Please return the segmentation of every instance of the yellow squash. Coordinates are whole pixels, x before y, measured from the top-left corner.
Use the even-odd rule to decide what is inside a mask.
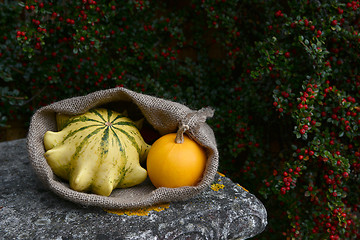
[[[44,135],[45,157],[49,165],[55,174],[61,178],[69,181],[70,186],[73,190],[85,192],[92,192],[100,195],[109,196],[114,188],[124,188],[134,186],[144,181],[147,176],[147,171],[141,167],[140,162],[145,160],[150,146],[144,142],[135,122],[123,115],[109,109],[98,108],[81,115],[70,117],[58,115],[57,122],[60,132],[55,132],[49,131]]]

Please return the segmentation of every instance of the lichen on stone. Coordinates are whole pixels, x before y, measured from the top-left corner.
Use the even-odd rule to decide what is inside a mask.
[[[239,184],[235,184],[240,187],[247,192],[249,192],[249,191]]]
[[[211,187],[212,190],[215,191],[219,191],[219,190],[224,188],[225,186],[226,185],[215,183],[217,184],[212,184]]]
[[[148,216],[151,211],[154,211],[159,212],[169,208],[170,204],[169,203],[166,203],[162,204],[158,204],[153,206],[140,208],[136,209],[104,209],[106,212],[119,215],[138,216]]]

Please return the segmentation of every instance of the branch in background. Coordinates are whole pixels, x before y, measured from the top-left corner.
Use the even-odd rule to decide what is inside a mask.
[[[11,69],[23,75],[24,75],[24,72],[14,67],[11,67]]]
[[[29,103],[34,99],[40,95],[46,88],[46,86],[45,86],[41,89],[34,95],[29,99],[22,104],[18,106],[23,106]]]
[[[20,106],[20,107],[25,105],[29,103],[34,99],[40,95],[46,88],[47,87],[44,87],[41,89],[34,95],[29,99],[27,100],[26,99],[28,98],[26,96],[22,97],[12,96],[8,95],[0,96],[0,97],[4,97],[9,99],[20,100],[26,100],[26,101],[25,101],[20,104],[15,104],[15,106]]]

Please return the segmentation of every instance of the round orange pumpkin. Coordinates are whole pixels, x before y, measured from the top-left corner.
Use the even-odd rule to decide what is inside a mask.
[[[154,142],[149,151],[147,158],[147,169],[149,178],[155,187],[166,187],[173,188],[185,186],[195,186],[202,177],[205,169],[207,157],[203,148],[194,141],[185,135],[182,143],[175,143],[176,133],[172,133],[163,136]]]

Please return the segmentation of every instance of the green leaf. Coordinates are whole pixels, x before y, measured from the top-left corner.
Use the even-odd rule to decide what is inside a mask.
[[[307,140],[308,136],[308,134],[306,133],[302,135],[302,139],[305,140]]]
[[[325,157],[329,158],[329,159],[333,157],[331,153],[328,151],[326,150],[322,153],[324,153]]]

